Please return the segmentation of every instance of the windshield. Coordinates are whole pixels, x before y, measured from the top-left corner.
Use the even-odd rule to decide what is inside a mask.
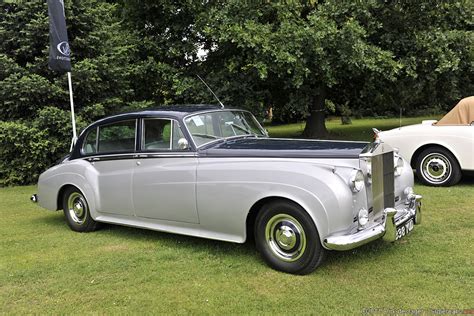
[[[185,119],[185,123],[194,140],[196,146],[200,146],[215,140],[234,136],[245,135],[266,136],[266,133],[251,113],[242,111],[236,111],[231,110],[227,111],[219,111],[196,114]]]

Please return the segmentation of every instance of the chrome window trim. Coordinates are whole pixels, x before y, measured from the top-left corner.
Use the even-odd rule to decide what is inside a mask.
[[[170,136],[170,142],[169,140],[170,145],[169,148],[171,152],[174,149],[172,148],[173,144],[173,132],[174,124],[174,120],[171,120],[171,125],[170,129],[171,127]]]

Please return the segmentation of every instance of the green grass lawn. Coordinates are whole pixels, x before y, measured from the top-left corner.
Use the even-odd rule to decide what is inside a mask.
[[[252,243],[234,244],[110,225],[94,233],[80,234],[68,229],[62,212],[46,211],[29,202],[29,196],[36,191],[35,186],[0,188],[0,314],[46,313],[50,314],[115,313],[231,314],[242,313],[311,314],[362,314],[366,308],[382,308],[377,312],[386,314],[394,310],[423,309],[430,314],[432,309],[469,309],[474,307],[474,268],[473,230],[474,180],[469,177],[456,186],[448,188],[433,188],[417,185],[415,190],[423,196],[423,223],[404,239],[392,244],[378,241],[349,252],[331,252],[323,265],[312,274],[305,276],[295,276],[274,271],[265,265],[258,255]],[[333,125],[330,121],[329,129],[339,135],[352,135],[351,127]],[[372,126],[373,120],[354,121],[353,129]],[[382,129],[392,123],[380,119],[379,125]]]
[[[353,120],[353,124],[349,125],[341,125],[341,121],[337,118],[326,120],[326,126],[329,132],[329,139],[354,140],[358,140],[371,141],[373,136],[372,128],[376,128],[380,130],[387,130],[401,126],[399,118],[383,119],[378,119],[370,118]],[[305,122],[300,123],[290,124],[285,125],[267,126],[266,127],[271,137],[287,137],[296,138],[300,138],[305,126]],[[442,116],[427,116],[421,117],[402,118],[402,125],[407,125],[421,123],[422,120],[434,119],[438,119]]]

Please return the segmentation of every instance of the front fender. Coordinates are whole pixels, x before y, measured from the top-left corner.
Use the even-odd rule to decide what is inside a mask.
[[[264,199],[278,197],[290,200],[298,204],[309,213],[317,228],[321,239],[330,233],[345,228],[352,223],[354,202],[352,193],[348,185],[346,177],[353,167],[339,167],[335,169],[327,164],[328,160],[324,160],[324,164],[308,159],[239,159],[216,159],[208,158],[201,160],[198,168],[197,187],[197,200],[200,223],[206,229],[220,233],[229,233],[241,241],[246,240],[246,220],[249,212],[255,204]]]

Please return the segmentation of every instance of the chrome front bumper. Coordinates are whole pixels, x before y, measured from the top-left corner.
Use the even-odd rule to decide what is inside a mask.
[[[383,237],[384,240],[392,242],[397,239],[397,227],[402,225],[413,217],[415,225],[420,224],[422,216],[421,209],[421,195],[410,194],[408,197],[404,209],[387,208],[384,210],[384,214],[381,221],[370,226],[364,229],[351,234],[344,234],[330,235],[323,240],[325,247],[332,250],[349,250],[363,245],[380,238]]]

